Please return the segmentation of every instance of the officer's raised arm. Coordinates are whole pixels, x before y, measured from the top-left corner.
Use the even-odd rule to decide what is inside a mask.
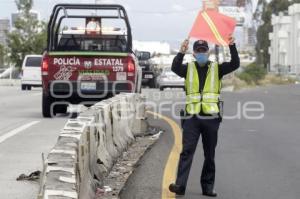
[[[236,46],[235,42],[235,38],[231,36],[230,35],[229,42],[229,46],[231,57],[231,61],[229,62],[225,62],[220,65],[219,64],[220,69],[219,76],[221,78],[225,75],[230,73],[236,70],[240,67],[240,60]]]
[[[185,55],[188,50],[189,43],[189,39],[186,39],[182,44],[179,52],[175,57],[173,61],[171,70],[179,76],[184,78],[186,77],[187,69],[187,65],[182,63]]]

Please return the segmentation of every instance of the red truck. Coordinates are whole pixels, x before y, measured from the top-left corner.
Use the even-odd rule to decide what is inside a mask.
[[[69,104],[77,104],[82,103],[89,106],[98,101],[122,92],[141,92],[142,71],[139,65],[136,57],[132,50],[132,35],[129,20],[126,11],[123,6],[119,5],[79,4],[59,4],[54,7],[48,26],[47,48],[43,54],[42,67],[42,85],[43,89],[42,102],[42,112],[44,117],[51,117],[59,113],[66,113]]]

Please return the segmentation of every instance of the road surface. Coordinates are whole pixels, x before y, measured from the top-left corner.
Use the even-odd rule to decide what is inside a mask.
[[[226,119],[221,126],[216,158],[217,167],[216,184],[216,189],[221,199],[299,199],[300,193],[300,130],[300,85],[291,85],[262,88],[239,92],[229,93],[224,93]],[[68,118],[66,115],[51,119],[44,119],[41,115],[41,89],[30,91],[22,91],[17,87],[5,87],[1,86],[0,92],[0,199],[35,199],[38,189],[38,184],[33,182],[16,181],[17,177],[23,173],[27,174],[40,169],[42,164],[41,153],[47,153],[55,143],[58,135]],[[147,89],[143,91],[148,97],[150,104],[162,106],[155,110],[171,120],[164,120],[156,118],[149,118],[150,124],[162,128],[164,133],[152,149],[143,158],[128,182],[121,196],[122,199],[161,199],[162,192],[167,193],[166,183],[171,183],[175,175],[171,171],[176,169],[177,162],[169,160],[170,154],[174,148],[174,141],[179,139],[181,131],[175,132],[179,125],[179,120],[175,119],[172,124],[173,115],[170,107],[181,103],[174,112],[178,113],[184,102],[184,93],[179,90],[167,90],[163,92],[156,90]],[[200,177],[203,159],[201,142],[199,142],[189,180],[186,196],[180,198],[195,199],[207,198],[201,196]],[[264,105],[263,118],[258,120],[247,119],[245,109],[247,102],[260,102]],[[248,116],[260,115],[259,112]],[[238,107],[244,107],[239,113]],[[167,198],[174,198],[170,193]],[[167,177],[163,183],[163,176]],[[235,115],[235,119],[231,118]]]
[[[62,116],[52,119],[44,119],[41,114],[41,89],[35,89],[32,91],[23,91],[18,87],[7,87],[1,86],[0,89],[0,188],[0,199],[32,199],[36,198],[39,186],[34,182],[16,181],[16,178],[23,173],[27,175],[34,171],[42,169],[42,159],[41,154],[43,153],[47,154],[54,145],[62,128],[68,119],[66,116]]]
[[[298,199],[300,198],[300,122],[300,85],[292,85],[288,86],[276,86],[232,93],[224,93],[225,107],[225,114],[226,118],[222,124],[219,133],[219,140],[216,155],[216,164],[217,168],[216,181],[216,190],[218,194],[218,198],[225,199]],[[167,172],[177,167],[177,161],[171,161],[171,167],[164,169],[168,162],[168,158],[174,141],[174,133],[171,128],[170,124],[160,120],[155,120],[151,119],[150,123],[160,126],[166,131],[152,150],[144,157],[139,166],[128,182],[126,187],[122,194],[122,199],[145,199],[174,198],[171,193],[166,197],[161,197],[162,191],[167,192],[167,186],[163,184],[162,177]],[[200,182],[200,177],[203,159],[202,143],[199,141],[198,147],[194,160],[185,197],[179,198],[194,199],[208,198],[201,195]],[[178,91],[169,91],[170,98],[165,96],[157,101],[158,104],[164,101],[171,100],[173,104],[179,101],[184,101],[184,97],[178,97]],[[245,111],[245,107],[258,109],[258,102],[263,104],[264,111],[249,114]],[[245,116],[261,116],[263,112],[263,118],[254,120]],[[171,118],[170,111],[161,113]],[[238,107],[240,106],[244,107],[239,115]],[[169,183],[171,183],[173,176],[169,174]],[[148,94],[153,100],[154,94]],[[236,116],[234,120],[232,116]],[[175,121],[179,124],[179,120]]]

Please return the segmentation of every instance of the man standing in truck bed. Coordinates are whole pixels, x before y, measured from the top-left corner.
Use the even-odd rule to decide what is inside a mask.
[[[171,192],[175,193],[178,195],[184,195],[193,158],[200,135],[201,133],[204,152],[204,163],[201,176],[201,183],[203,195],[214,197],[218,196],[214,190],[215,174],[215,149],[217,144],[218,130],[221,122],[220,105],[220,101],[221,80],[223,76],[239,68],[240,62],[237,50],[234,42],[234,38],[230,36],[229,45],[231,56],[231,61],[219,65],[208,60],[209,52],[208,42],[201,40],[196,41],[193,46],[193,54],[196,60],[197,61],[186,64],[183,64],[183,58],[188,49],[189,40],[185,40],[182,45],[180,51],[174,59],[171,70],[181,77],[185,78],[186,98],[186,113],[188,117],[183,124],[183,149],[181,153],[178,168],[177,179],[175,184],[171,184],[169,188]]]

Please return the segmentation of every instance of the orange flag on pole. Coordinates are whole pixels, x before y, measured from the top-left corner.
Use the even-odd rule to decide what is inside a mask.
[[[206,10],[204,11],[200,11],[200,12],[195,22],[189,35],[191,37],[208,41],[209,42],[217,44],[221,46],[227,46],[229,43],[229,36],[233,34],[236,25],[236,21],[232,18],[222,14],[214,10]]]

